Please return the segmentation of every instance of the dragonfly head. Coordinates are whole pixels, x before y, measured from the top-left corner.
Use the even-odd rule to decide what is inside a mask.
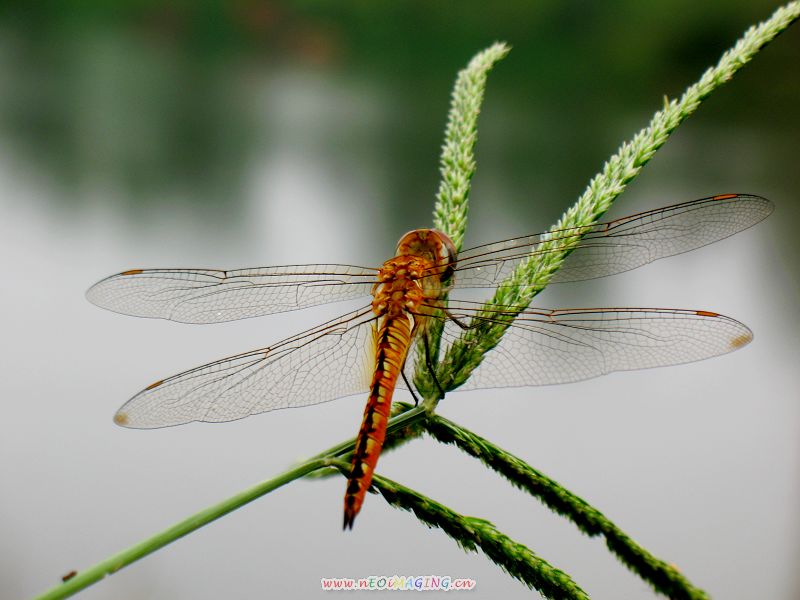
[[[457,253],[454,243],[446,234],[434,229],[417,229],[407,233],[401,237],[397,245],[396,256],[418,256],[430,261],[432,269],[438,276],[441,283],[446,283],[452,278],[454,265],[457,258]]]

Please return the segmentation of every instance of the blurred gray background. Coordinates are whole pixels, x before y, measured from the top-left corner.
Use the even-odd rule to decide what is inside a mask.
[[[682,0],[648,3],[506,2],[487,11],[482,3],[286,3],[244,1],[228,3],[86,3],[68,10],[51,3],[7,5],[0,11],[0,289],[2,433],[0,447],[0,598],[25,598],[194,512],[356,433],[365,398],[355,397],[301,410],[281,411],[232,423],[135,432],[116,427],[110,419],[119,405],[149,382],[220,357],[264,345],[347,310],[346,304],[205,328],[120,316],[90,306],[82,294],[98,279],[123,269],[148,266],[239,267],[311,262],[380,264],[404,231],[430,225],[439,151],[452,80],[471,55],[499,38],[514,49],[491,75],[480,130],[467,246],[545,229],[571,204],[617,146],[645,124],[667,95],[676,97],[751,24],[771,14],[775,2]],[[680,367],[617,374],[572,385],[452,394],[440,412],[529,461],[603,511],[633,537],[717,598],[800,598],[800,472],[799,277],[800,28],[796,25],[756,58],[679,130],[613,208],[611,217],[718,193],[749,192],[771,197],[778,208],[767,222],[722,243],[612,278],[550,289],[538,299],[538,306],[656,306],[707,309],[734,316],[755,330],[755,342],[733,355]],[[320,597],[319,577],[362,577],[373,574],[441,574],[478,580],[470,598],[537,597],[479,555],[463,553],[450,539],[370,495],[352,533],[341,532],[342,479],[291,484],[85,591],[86,599]],[[486,518],[563,570],[595,598],[651,598],[654,593],[609,554],[601,540],[591,539],[452,448],[421,440],[382,458],[379,471],[465,513]]]

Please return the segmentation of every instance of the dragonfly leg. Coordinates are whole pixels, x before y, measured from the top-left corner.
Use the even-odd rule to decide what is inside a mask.
[[[471,328],[469,324],[466,323],[458,318],[451,312],[448,309],[444,308],[443,311],[447,317],[451,320],[463,330],[467,330]]]
[[[430,351],[428,339],[427,335],[423,334],[423,344],[425,352],[425,361],[432,378],[439,392],[439,401],[445,397],[445,393],[436,375],[436,370],[432,361]]]
[[[415,407],[419,405],[419,400],[412,386],[407,377],[405,370],[405,363],[401,370],[402,376],[405,383],[414,400]]]

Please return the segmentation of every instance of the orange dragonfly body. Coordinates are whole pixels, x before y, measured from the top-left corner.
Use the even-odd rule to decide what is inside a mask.
[[[345,495],[344,527],[351,527],[369,488],[386,433],[393,393],[397,386],[412,390],[405,373],[417,371],[416,360],[430,372],[440,395],[452,390],[568,383],[616,371],[678,364],[708,358],[743,347],[753,338],[749,329],[734,319],[706,310],[623,308],[550,310],[508,305],[489,307],[466,301],[445,300],[454,288],[498,287],[524,260],[573,248],[550,282],[578,281],[611,275],[726,238],[760,221],[772,211],[772,204],[762,197],[740,194],[726,194],[670,206],[591,226],[532,235],[480,246],[458,253],[448,236],[431,228],[412,231],[401,238],[395,256],[378,269],[345,265],[298,265],[222,271],[205,269],[134,269],[103,279],[86,292],[90,302],[119,313],[191,323],[213,323],[282,312],[372,294],[371,304],[272,345],[204,365],[151,384],[124,404],[114,417],[117,424],[134,428],[157,428],[197,421],[213,422],[228,421],[276,409],[311,405],[358,393],[369,393]],[[487,353],[469,378],[450,373],[447,379],[436,377],[457,361],[449,353],[447,343],[486,324],[507,324],[514,318],[499,344]],[[433,321],[443,321],[444,350],[427,338]]]

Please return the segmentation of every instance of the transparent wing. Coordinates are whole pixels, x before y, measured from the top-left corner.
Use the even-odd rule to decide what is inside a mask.
[[[741,348],[752,340],[752,332],[743,324],[733,319],[713,312],[696,310],[641,308],[608,308],[604,309],[526,309],[516,318],[498,345],[486,354],[481,364],[458,390],[558,384],[578,381],[618,371],[675,365],[709,358]],[[450,309],[458,319],[469,322],[473,317],[480,320],[496,321],[490,315],[483,319],[476,316],[476,309],[466,306],[472,303],[451,303]],[[462,333],[462,329],[450,321],[446,324],[444,337],[450,343]]]
[[[367,391],[371,380],[374,361],[373,324],[376,318],[369,306],[267,347],[227,358],[192,369],[152,384],[125,403],[116,414],[115,423],[134,428],[158,428],[196,421],[213,422],[231,421],[255,414],[283,408],[307,406]]]
[[[293,310],[331,302],[346,300],[368,295],[375,280],[377,269],[345,265],[298,265],[233,270],[171,269],[135,269],[111,276],[92,286],[87,293],[88,300],[101,307],[120,313],[143,317],[160,318],[187,323],[216,323]]]
[[[531,235],[477,247],[461,252],[455,272],[455,287],[467,288],[492,286],[504,280],[520,262],[532,256],[560,252],[579,236],[584,236],[553,277],[551,283],[585,280],[612,275],[633,269],[658,259],[686,252],[723,239],[756,224],[771,213],[773,206],[769,200],[757,196],[741,194],[730,194],[701,199],[645,212],[592,226]],[[554,248],[542,249],[539,245],[546,240],[556,244]]]

